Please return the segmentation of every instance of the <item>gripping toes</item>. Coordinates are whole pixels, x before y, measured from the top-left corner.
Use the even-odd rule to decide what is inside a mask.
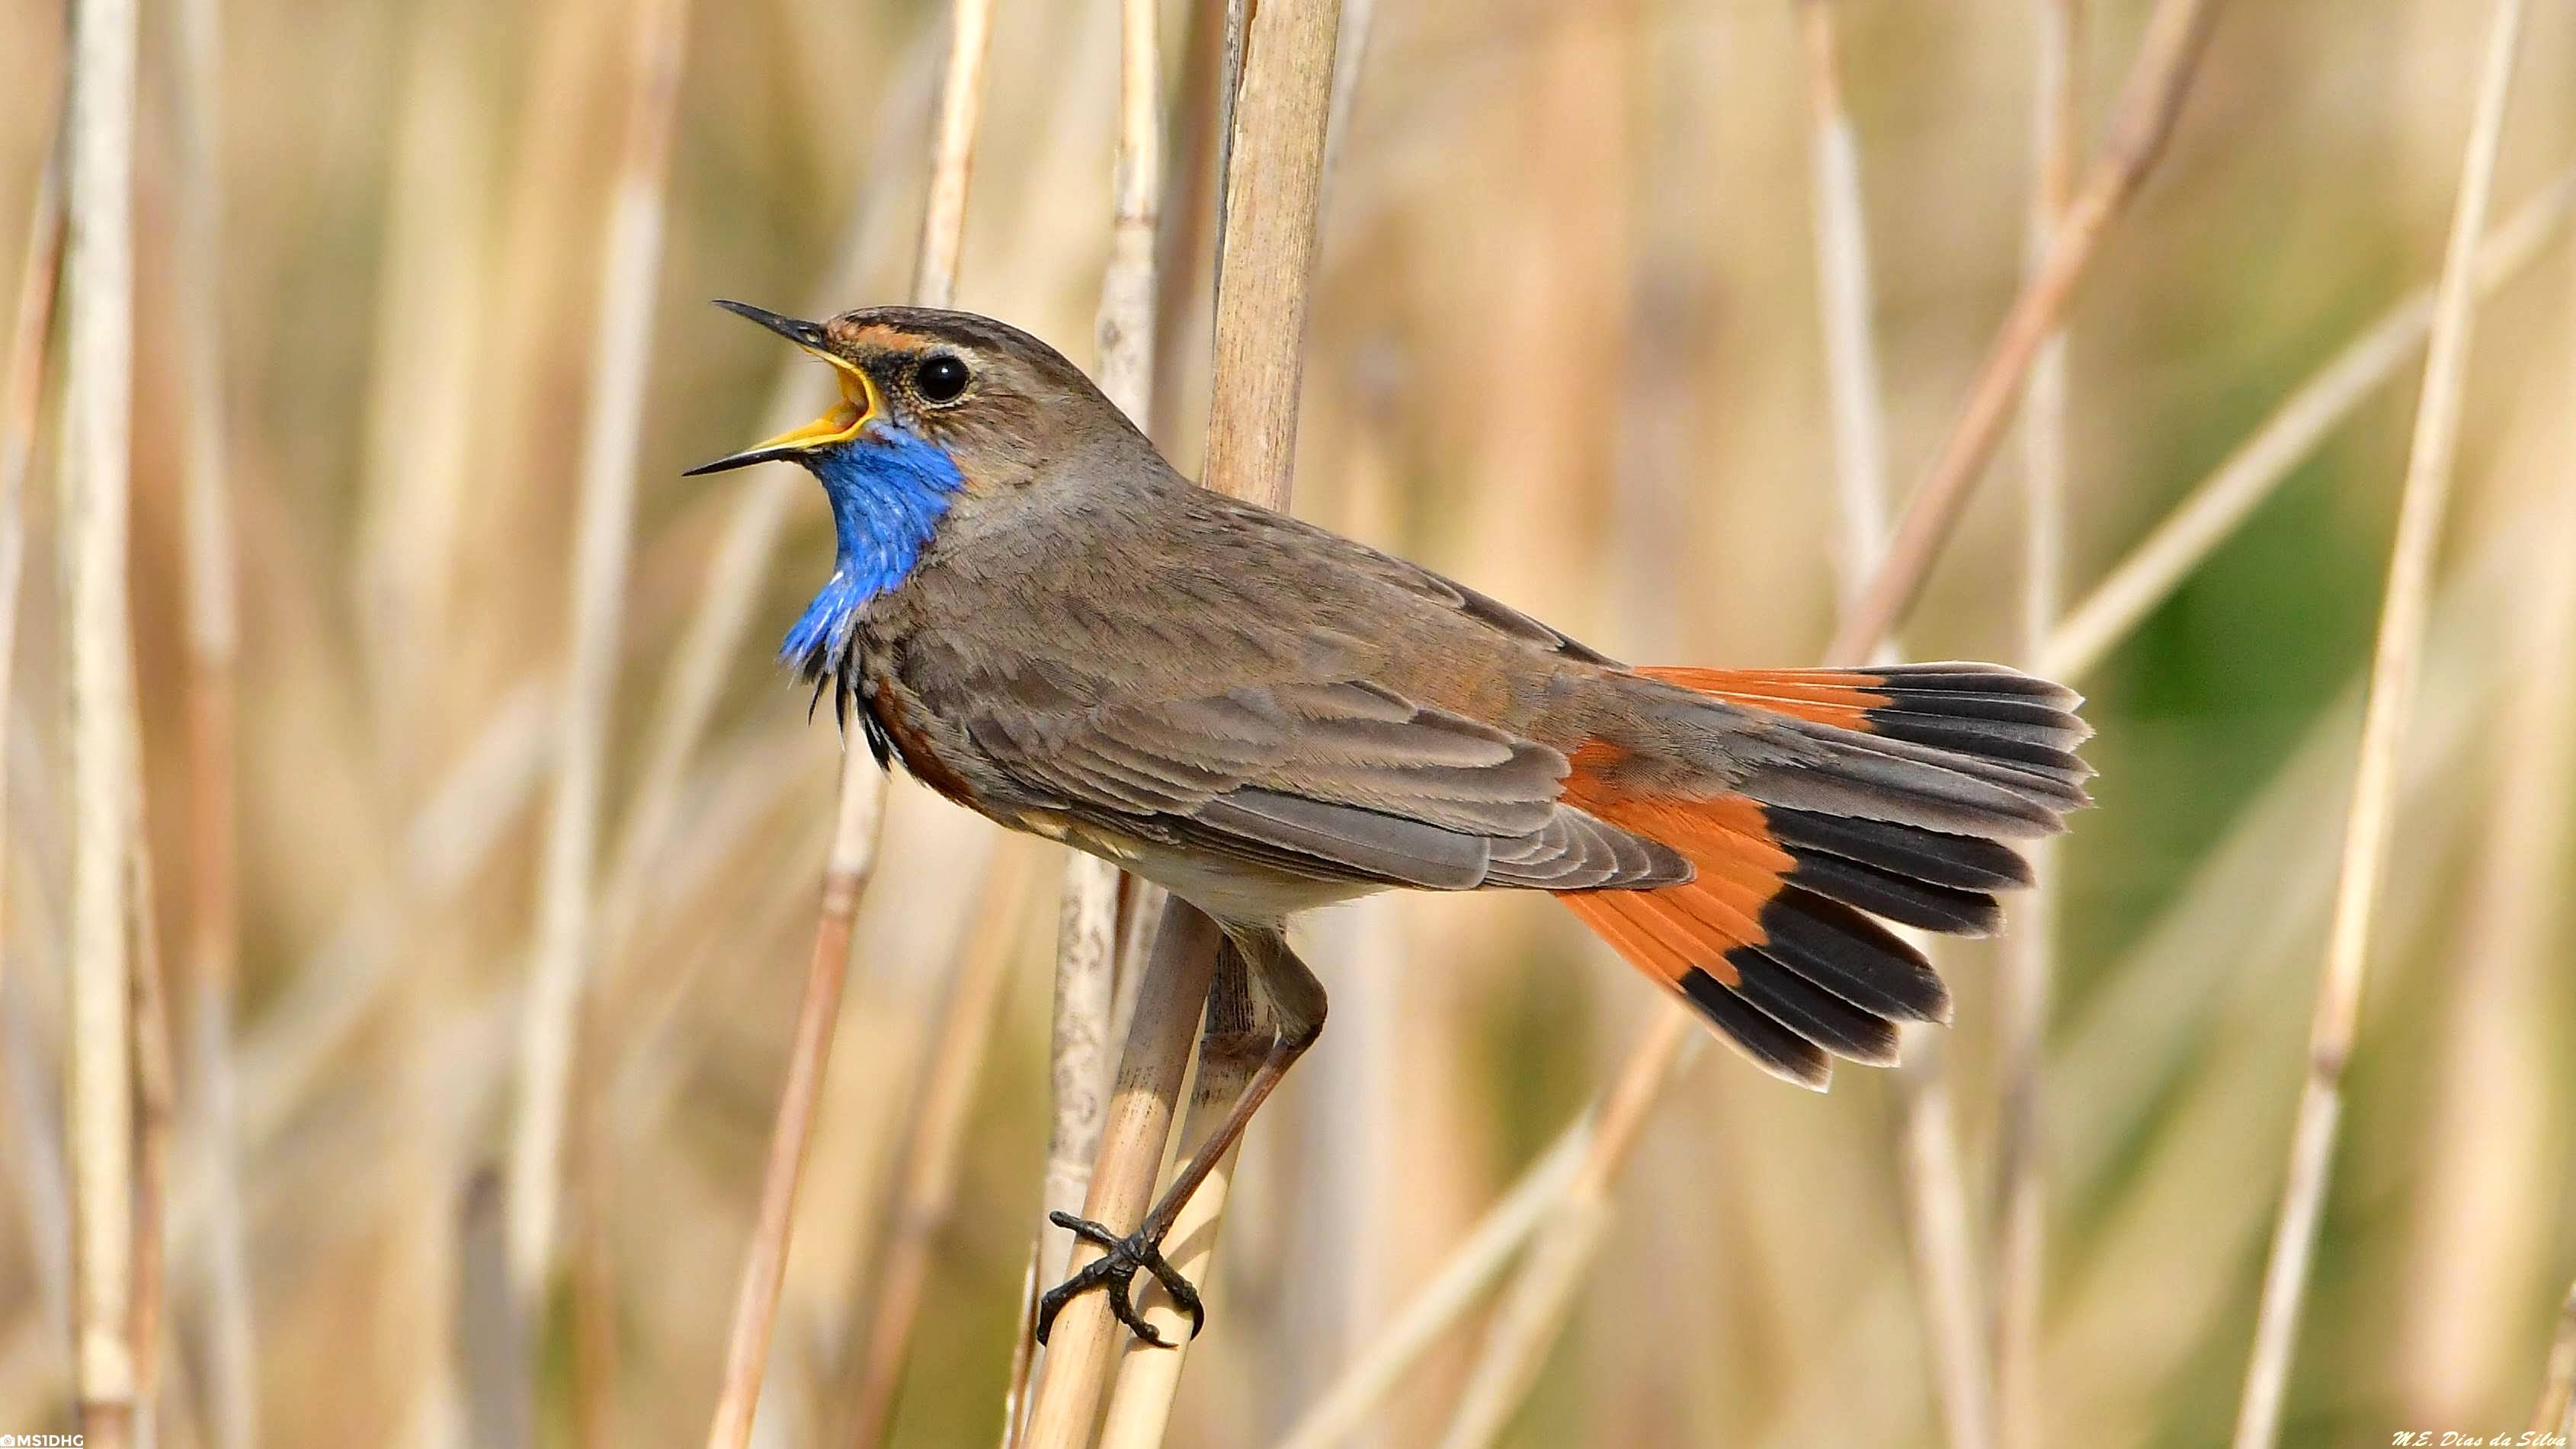
[[[1194,1338],[1204,1324],[1203,1306],[1196,1290],[1161,1254],[1159,1233],[1150,1238],[1142,1231],[1121,1238],[1099,1223],[1060,1210],[1049,1212],[1049,1221],[1104,1249],[1104,1255],[1040,1297],[1033,1334],[1040,1344],[1047,1343],[1056,1316],[1074,1298],[1093,1289],[1105,1289],[1113,1315],[1137,1337],[1157,1347],[1174,1347],[1138,1310],[1133,1302],[1134,1280],[1139,1269],[1150,1273],[1191,1322],[1190,1335]]]

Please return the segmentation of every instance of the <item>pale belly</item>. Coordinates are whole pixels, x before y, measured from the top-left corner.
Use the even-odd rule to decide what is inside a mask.
[[[1322,880],[1143,841],[1051,815],[1029,814],[1020,816],[1021,827],[1094,854],[1168,890],[1221,922],[1268,926],[1280,925],[1290,915],[1387,889],[1377,882]]]

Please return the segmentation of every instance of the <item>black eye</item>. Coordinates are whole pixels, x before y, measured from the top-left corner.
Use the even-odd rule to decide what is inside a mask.
[[[923,360],[915,366],[913,380],[915,389],[923,399],[934,404],[954,401],[964,392],[970,377],[969,368],[960,358],[940,353]]]

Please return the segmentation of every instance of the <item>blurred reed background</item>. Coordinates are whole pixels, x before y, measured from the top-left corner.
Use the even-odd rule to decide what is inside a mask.
[[[768,658],[827,565],[827,518],[801,473],[678,481],[823,382],[707,297],[815,313],[912,294],[951,7],[922,0],[332,4],[170,0],[141,7],[134,131],[130,549],[87,503],[124,484],[95,427],[114,356],[116,258],[76,224],[60,326],[50,326],[54,136],[72,49],[57,5],[0,7],[0,276],[25,277],[0,457],[22,532],[0,538],[17,616],[6,690],[6,906],[0,979],[0,1433],[73,1425],[75,1314],[127,1323],[164,1445],[695,1443],[715,1403],[833,817],[840,742]],[[1815,1099],[1711,1051],[1685,1063],[1602,1200],[1540,1198],[1531,1270],[1411,1338],[1406,1312],[1668,1006],[1544,900],[1386,898],[1313,923],[1334,1025],[1251,1135],[1166,1443],[1194,1445],[2355,1444],[2555,1422],[2542,1379],[2576,1257],[2576,1004],[2566,912],[2576,719],[2576,326],[2564,178],[2576,148],[2576,6],[2541,0],[2515,37],[2488,4],[2290,0],[2227,8],[2193,70],[2174,136],[2086,272],[2062,348],[1899,633],[1911,654],[2035,661],[2088,693],[2099,802],[2060,849],[2036,950],[1944,946],[1958,1024]],[[2142,1],[1342,0],[1342,88],[1307,349],[1295,506],[1640,660],[1808,663],[1903,494],[1941,443],[2025,273],[2050,136],[2094,155],[2153,8]],[[995,1444],[1046,1160],[1056,856],[893,780],[796,1215],[755,1443]],[[953,295],[1095,364],[1120,109],[1120,5],[996,3]],[[1161,5],[1162,185],[1152,430],[1192,470],[1207,416],[1220,2]],[[2379,691],[2393,823],[2384,868],[2354,877],[2331,978],[2362,989],[2348,1055],[2317,1002],[2403,485],[2429,586],[2419,688]],[[135,1091],[143,1252],[74,1270],[75,1181],[108,1167],[65,1122],[110,1077]],[[2334,1157],[2308,1272],[2255,1328],[2310,1064]],[[2429,375],[2422,345],[2496,53],[2518,52],[2476,267],[2461,245]],[[887,1313],[900,1319],[890,1431],[861,1410]],[[1386,1389],[1340,1438],[1312,1422],[1373,1363]],[[118,556],[132,623],[72,615]],[[1576,1291],[1558,1335],[1544,1245],[1590,1240],[1560,1263]],[[115,840],[119,782],[140,780],[139,852]],[[2276,1429],[2247,1393],[2286,1367]],[[132,1012],[133,1066],[93,1046]],[[140,758],[111,686],[133,679]]]

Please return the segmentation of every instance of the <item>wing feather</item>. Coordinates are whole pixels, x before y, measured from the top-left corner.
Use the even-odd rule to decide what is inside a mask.
[[[1559,751],[1454,713],[1411,703],[1378,684],[1355,681],[1238,687],[1209,695],[1032,716],[1019,710],[973,717],[966,732],[993,765],[1094,823],[1268,867],[1323,878],[1449,890],[1509,885],[1561,889],[1630,885],[1686,877],[1690,869],[1675,852],[1558,802],[1569,764]]]

